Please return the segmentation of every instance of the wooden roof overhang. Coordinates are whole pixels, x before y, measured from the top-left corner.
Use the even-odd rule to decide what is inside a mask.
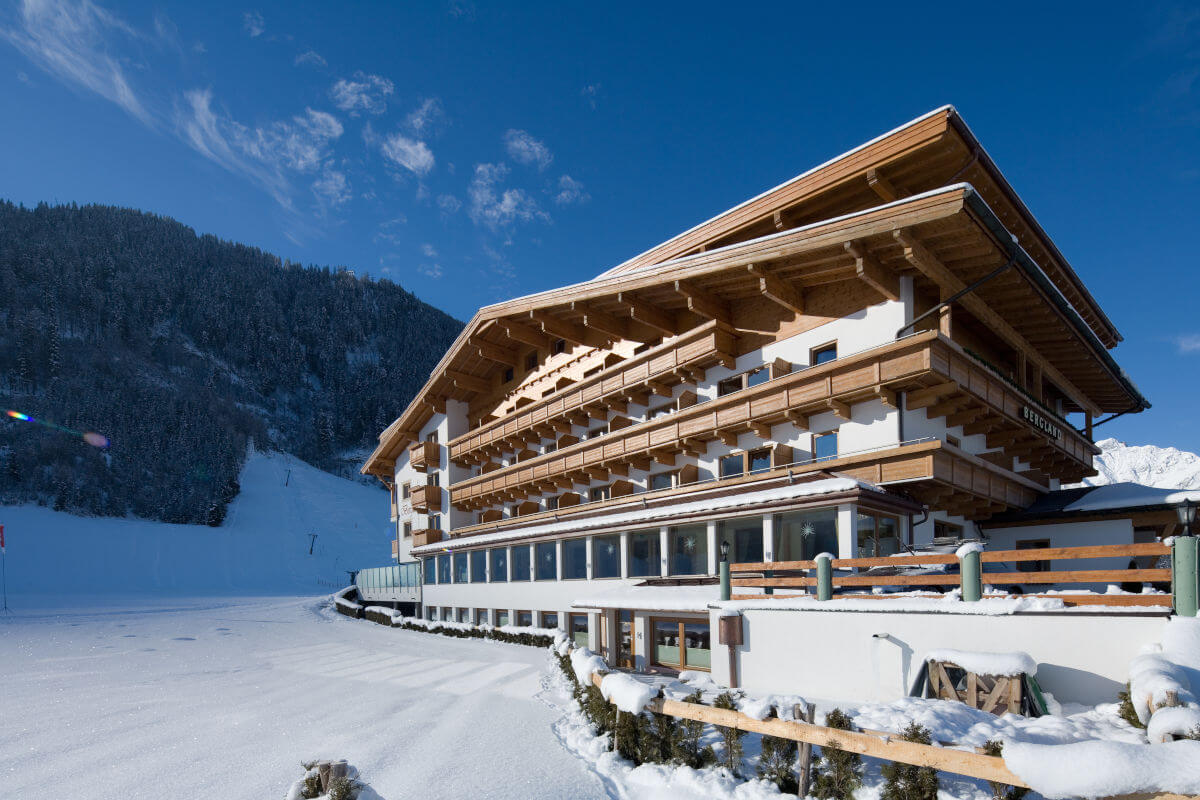
[[[713,319],[737,332],[742,309],[769,300],[787,314],[802,313],[806,289],[840,281],[863,281],[885,298],[898,299],[898,274],[912,274],[919,288],[947,294],[1013,259],[1015,267],[961,300],[968,311],[1016,349],[1022,350],[1072,400],[1068,410],[1124,411],[1148,406],[1089,328],[971,186],[957,184],[856,213],[640,269],[516,299],[481,309],[464,329],[405,413],[380,436],[380,444],[362,469],[366,473],[387,474],[404,445],[416,439],[421,426],[450,399],[465,401],[493,389],[495,372],[516,364],[519,346],[546,346],[557,337],[590,347],[604,347],[617,338],[651,341],[659,336],[677,334]]]
[[[788,181],[666,241],[603,273],[601,277],[633,272],[674,258],[868,208],[961,181],[972,184],[1037,262],[1107,349],[1115,346],[1123,337],[994,163],[953,106],[943,106]]]

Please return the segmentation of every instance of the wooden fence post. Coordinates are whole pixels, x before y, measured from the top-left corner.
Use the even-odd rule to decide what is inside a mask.
[[[812,743],[803,741],[800,745],[800,759],[798,787],[797,795],[801,798],[807,797],[809,793],[811,782]],[[804,708],[802,719],[809,724],[813,724],[815,717],[815,704],[807,702],[803,704]],[[793,719],[801,719],[801,704],[796,704],[793,711]]]

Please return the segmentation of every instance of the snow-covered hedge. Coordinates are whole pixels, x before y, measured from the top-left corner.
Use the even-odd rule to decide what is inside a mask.
[[[339,591],[333,595],[335,607],[339,613],[355,618],[361,618],[363,606],[353,600],[349,599],[351,595],[357,596],[357,589],[353,584]]]
[[[1200,662],[1200,618],[1172,617],[1167,624],[1161,645],[1154,646],[1132,660],[1130,667],[1129,699],[1138,718],[1147,728],[1147,737],[1152,744],[1171,741],[1177,736],[1185,736],[1200,728],[1200,706],[1196,694],[1198,688],[1191,685],[1187,672]]]
[[[527,626],[507,626],[476,625],[451,621],[430,621],[415,617],[408,617],[393,609],[382,606],[364,606],[345,599],[342,591],[335,595],[338,611],[349,616],[363,618],[381,625],[438,634],[455,638],[477,638],[538,647],[550,647],[555,641],[556,635],[563,633],[558,629]]]

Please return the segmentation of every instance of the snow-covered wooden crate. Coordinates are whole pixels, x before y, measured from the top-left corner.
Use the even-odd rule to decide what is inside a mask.
[[[1036,715],[1044,712],[1044,702],[1036,685],[1036,662],[1025,653],[992,653],[945,650],[931,651],[926,657],[927,693],[932,697],[961,702],[973,708],[995,714],[1031,712]]]

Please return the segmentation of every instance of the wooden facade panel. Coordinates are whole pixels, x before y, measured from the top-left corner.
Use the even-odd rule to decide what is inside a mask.
[[[627,450],[634,452],[644,451],[650,447],[650,436],[648,432],[642,432],[637,434],[632,435],[627,438]]]
[[[613,392],[617,392],[623,389],[626,384],[623,373],[608,377],[599,383],[601,394],[607,394]]]
[[[875,364],[868,364],[854,369],[838,372],[831,377],[830,388],[832,394],[837,395],[865,387],[876,383]]]
[[[715,331],[710,333],[695,341],[681,347],[677,351],[680,362],[685,363],[704,356],[713,352],[716,348]]]
[[[616,458],[624,454],[626,450],[625,443],[621,440],[607,443],[602,447],[603,458],[606,459]]]
[[[751,402],[751,416],[755,418],[775,415],[787,409],[787,400],[786,393],[777,393]]]
[[[890,460],[882,464],[881,475],[881,481],[885,482],[909,480],[920,478],[932,477],[932,461],[930,456],[922,456],[903,459]]]
[[[704,413],[687,420],[682,420],[676,424],[677,434],[680,438],[691,436],[700,433],[706,433],[713,430],[715,426],[715,419],[712,413]]]
[[[599,398],[602,394],[602,387],[600,383],[593,383],[580,389],[579,395],[581,404],[585,404]]]
[[[746,402],[727,408],[719,410],[716,414],[716,427],[721,428],[743,422],[747,421],[750,417],[750,404],[748,400]]]
[[[880,366],[880,380],[886,382],[916,374],[926,369],[926,359],[921,352],[907,355],[885,359]]]
[[[675,355],[675,350],[662,354],[650,360],[648,367],[649,373],[655,375],[664,373],[670,370],[676,366],[677,362]]]
[[[789,388],[787,394],[787,401],[790,408],[800,407],[824,399],[828,396],[824,380]]]

